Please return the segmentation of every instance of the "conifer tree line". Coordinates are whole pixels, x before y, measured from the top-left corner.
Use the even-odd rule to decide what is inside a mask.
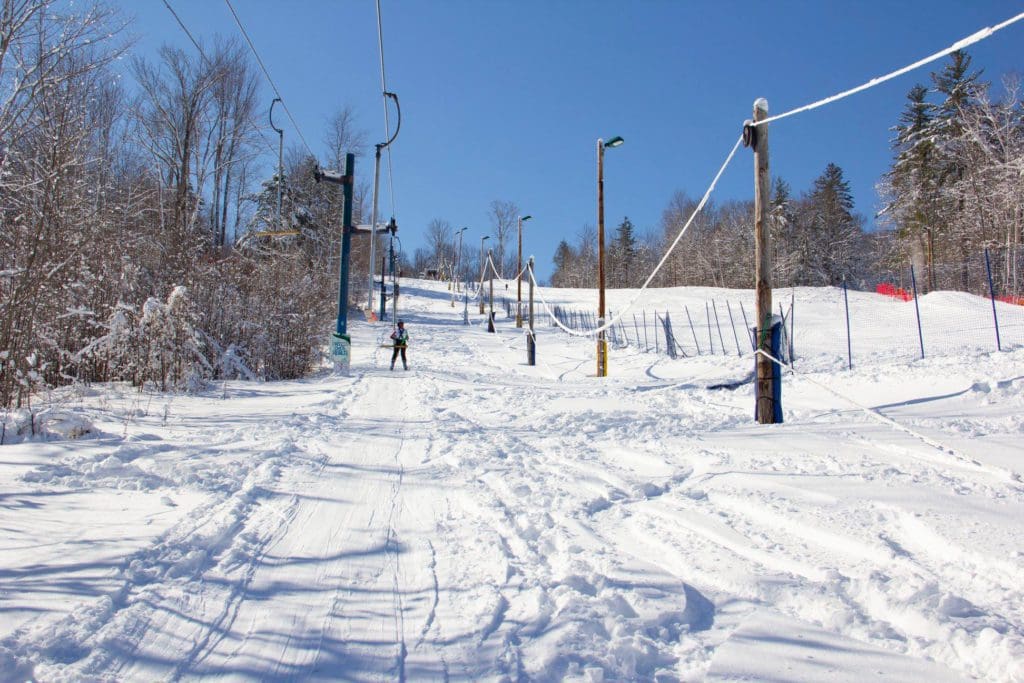
[[[365,157],[367,145],[350,108],[341,107],[323,135],[329,156],[321,161],[292,147],[281,179],[265,160],[277,158],[277,140],[264,123],[270,101],[245,50],[237,41],[217,38],[192,51],[165,46],[152,59],[130,55],[126,20],[104,3],[68,3],[51,0],[3,0],[0,21],[0,333],[0,407],[24,407],[35,390],[75,381],[124,381],[170,390],[221,377],[286,378],[303,376],[317,363],[336,303],[341,215],[339,187],[313,181],[315,167],[342,168],[346,151]],[[369,237],[353,239],[352,300],[364,298]],[[355,222],[367,197],[367,182],[356,187]],[[277,218],[277,182],[282,181],[282,219]]]
[[[867,231],[865,218],[857,210],[841,166],[829,162],[809,188],[796,196],[784,179],[774,179],[771,198],[773,263],[773,282],[779,286],[836,286],[846,281],[850,287],[869,288],[882,281],[903,280],[910,264],[916,269],[918,289],[925,292],[938,289],[985,292],[983,249],[990,250],[996,288],[1019,297],[1024,287],[1024,254],[1020,242],[1024,217],[1024,110],[1019,82],[1006,78],[999,100],[963,51],[951,54],[948,63],[908,93],[905,109],[893,129],[891,167],[879,181],[878,230]],[[743,288],[753,287],[753,200],[709,202],[652,283],[655,287],[694,285]],[[606,233],[606,282],[609,287],[641,287],[694,210],[698,202],[679,191],[670,200],[656,229],[640,235],[628,217]],[[597,273],[596,228],[586,225],[572,242],[564,239],[556,249],[551,285],[561,287],[594,287]]]

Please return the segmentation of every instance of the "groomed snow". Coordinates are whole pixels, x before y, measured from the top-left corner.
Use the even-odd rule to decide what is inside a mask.
[[[407,281],[400,304],[411,335],[410,371],[388,371],[390,324],[352,321],[353,363],[349,377],[327,372],[301,382],[224,382],[199,395],[162,395],[118,385],[63,391],[47,397],[54,424],[47,438],[0,446],[0,681],[314,680],[819,681],[1024,681],[1024,349],[1019,342],[955,352],[942,347],[922,360],[882,334],[910,325],[912,304],[851,292],[851,306],[872,320],[852,371],[848,370],[842,317],[834,314],[841,290],[796,290],[797,374],[784,376],[784,425],[754,425],[750,353],[677,359],[613,347],[608,378],[595,378],[594,341],[570,336],[538,321],[538,365],[526,366],[524,333],[500,312],[494,335],[471,304],[469,326],[444,283]],[[645,308],[702,308],[709,297],[752,305],[752,292],[674,289],[646,293]],[[935,293],[920,302],[950,320],[981,319],[989,301]],[[544,290],[551,303],[592,309],[594,291]],[[632,293],[611,292],[608,306],[624,305]]]

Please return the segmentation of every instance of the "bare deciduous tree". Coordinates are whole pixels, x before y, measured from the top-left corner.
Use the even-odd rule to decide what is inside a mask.
[[[514,244],[517,237],[517,220],[519,212],[518,206],[513,202],[505,200],[495,200],[491,202],[489,213],[494,241],[493,247],[495,255],[495,263],[504,278],[507,254],[514,249]]]
[[[258,78],[248,61],[244,49],[234,41],[224,43],[220,42],[215,45],[211,60],[218,68],[218,76],[211,89],[212,116],[215,123],[209,129],[210,142],[207,149],[213,169],[212,200],[210,204],[210,223],[215,247],[223,247],[226,243],[230,210],[234,210],[234,224],[231,229],[236,231],[242,221],[239,198],[259,142],[256,125],[253,119],[256,113]]]
[[[427,246],[434,267],[446,275],[450,275],[449,270],[453,266],[452,257],[453,250],[452,243],[452,237],[453,231],[450,223],[442,219],[435,218],[428,223],[426,236]]]
[[[0,114],[0,270],[0,405],[23,404],[37,386],[59,383],[74,349],[69,347],[93,321],[87,305],[89,290],[103,276],[102,265],[88,263],[90,227],[96,224],[101,205],[98,200],[93,158],[97,151],[92,112],[111,77],[102,74],[123,49],[115,42],[118,30],[113,12],[100,6],[78,10],[52,1],[5,1],[0,19],[0,82],[4,91]]]

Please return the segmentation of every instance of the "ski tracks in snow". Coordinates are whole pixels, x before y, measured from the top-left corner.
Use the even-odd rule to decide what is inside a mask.
[[[0,643],[0,647],[36,664],[37,677],[52,680],[192,680],[202,678],[281,680],[699,680],[710,674],[720,649],[767,611],[796,623],[990,680],[1006,680],[1024,660],[1021,564],[1000,554],[1015,541],[1013,518],[1024,503],[1019,484],[992,469],[952,460],[908,435],[895,435],[874,422],[805,411],[791,424],[752,428],[748,393],[661,382],[637,389],[556,369],[582,363],[577,358],[535,370],[494,361],[520,340],[438,324],[406,373],[357,368],[353,377],[240,389],[229,428],[208,410],[180,417],[179,432],[139,454],[125,448],[103,463],[68,461],[34,474],[40,482],[75,486],[108,471],[156,490],[166,483],[203,492],[203,502],[148,546],[125,560],[118,593],[81,605],[62,620],[30,623]],[[955,427],[967,436],[985,426],[966,418]]]
[[[1005,606],[1020,604],[1020,566],[999,556],[997,541],[990,555],[979,551],[974,536],[1005,527],[1024,501],[1018,484],[999,469],[961,462],[909,436],[898,435],[866,419],[858,428],[832,426],[830,418],[768,430],[749,426],[747,397],[683,383],[654,392],[614,392],[619,403],[608,409],[609,389],[587,382],[525,384],[515,373],[493,376],[489,385],[454,367],[432,377],[430,401],[445,432],[479,438],[458,443],[443,459],[472,486],[479,537],[493,536],[507,566],[482,637],[514,653],[517,669],[501,668],[506,675],[536,678],[585,677],[591,668],[607,678],[697,679],[705,676],[717,650],[752,615],[767,608],[851,639],[919,659],[931,659],[970,675],[999,680],[1015,668],[1024,649],[1020,616]],[[972,521],[950,519],[930,504],[944,496],[970,496],[979,502]],[[796,453],[787,444],[784,429],[811,430],[808,447]],[[459,407],[469,402],[474,406],[471,418]],[[962,502],[950,500],[950,509],[963,509]]]
[[[146,660],[153,675],[174,680],[199,662],[231,626],[247,588],[274,534],[286,529],[296,504],[294,497],[273,494],[286,463],[306,457],[304,433],[309,428],[309,418],[285,412],[275,424],[210,430],[205,416],[172,415],[171,431],[183,435],[179,446],[169,450],[185,454],[166,463],[159,457],[169,449],[158,441],[151,449],[157,457],[150,457],[145,449],[132,454],[131,467],[119,465],[114,485],[135,486],[127,475],[135,476],[144,487],[155,481],[194,487],[206,493],[207,500],[157,538],[150,546],[125,559],[118,574],[123,586],[116,593],[74,609],[69,615],[50,624],[29,624],[8,638],[13,650],[35,661],[35,675],[44,680],[120,680],[136,676],[139,659]],[[54,652],[53,643],[61,643],[60,652]]]
[[[880,462],[863,441],[819,427],[821,448],[796,453],[772,451],[771,435],[754,442],[741,435],[722,435],[705,474],[694,478],[689,496],[668,496],[640,506],[621,526],[619,540],[640,539],[658,565],[679,570],[710,593],[744,601],[746,614],[763,605],[858,640],[911,656],[932,659],[975,676],[998,679],[1012,671],[1023,645],[1020,614],[1004,614],[1004,604],[1019,605],[1021,569],[997,556],[963,551],[949,534],[935,531],[967,528],[967,534],[985,533],[987,515],[995,529],[1006,525],[1000,517],[1020,509],[1021,495],[998,475],[931,460],[911,451],[902,459]],[[962,496],[986,491],[977,519],[970,521],[954,519],[925,504],[937,495]],[[892,494],[878,500],[879,483]],[[930,487],[950,493],[922,492]]]
[[[493,640],[493,649],[502,652],[503,673],[513,678],[550,679],[601,674],[613,678],[650,678],[672,672],[679,658],[678,648],[698,648],[692,640],[681,646],[678,641],[686,632],[708,628],[714,608],[694,588],[662,571],[640,578],[651,566],[617,550],[602,534],[599,514],[615,505],[661,496],[691,476],[690,467],[670,463],[663,453],[631,451],[612,443],[595,443],[593,459],[570,457],[591,434],[599,432],[600,415],[574,409],[593,392],[577,385],[543,389],[543,398],[523,391],[514,379],[510,386],[468,383],[459,389],[439,381],[431,384],[437,419],[446,433],[480,436],[475,440],[464,439],[446,458],[450,468],[460,470],[474,494],[470,497],[478,538],[491,538],[504,557],[505,570],[491,599],[491,616],[481,632],[481,645]],[[455,402],[455,392],[473,391],[474,418],[462,413]],[[619,468],[600,456],[610,452],[629,461]],[[551,408],[564,404],[572,415]],[[667,598],[670,610],[656,606]],[[498,430],[494,421],[505,420]]]

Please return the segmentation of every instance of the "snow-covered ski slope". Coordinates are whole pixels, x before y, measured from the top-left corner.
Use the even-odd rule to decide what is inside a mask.
[[[100,435],[75,440],[27,441],[0,449],[0,681],[325,681],[867,681],[1024,681],[1024,349],[918,359],[878,357],[847,372],[843,359],[815,352],[814,335],[833,345],[843,328],[804,332],[805,349],[783,387],[785,425],[754,425],[750,355],[683,359],[612,349],[609,378],[595,378],[594,343],[538,323],[538,365],[527,366],[523,333],[501,314],[492,335],[472,305],[467,327],[445,284],[408,281],[400,309],[411,334],[410,371],[388,371],[390,324],[354,321],[352,374],[273,383],[226,382],[201,395],[170,396],[107,386],[53,396],[57,410],[93,422]],[[835,302],[836,290],[797,290],[797,315],[806,321],[838,320],[821,312]],[[645,307],[701,306],[710,289],[648,292]],[[595,292],[545,290],[557,303],[593,308]],[[718,291],[715,296],[753,302],[752,292]],[[877,296],[878,326],[894,306]],[[621,305],[629,294],[612,292],[609,306]],[[877,412],[862,410],[833,391]]]

